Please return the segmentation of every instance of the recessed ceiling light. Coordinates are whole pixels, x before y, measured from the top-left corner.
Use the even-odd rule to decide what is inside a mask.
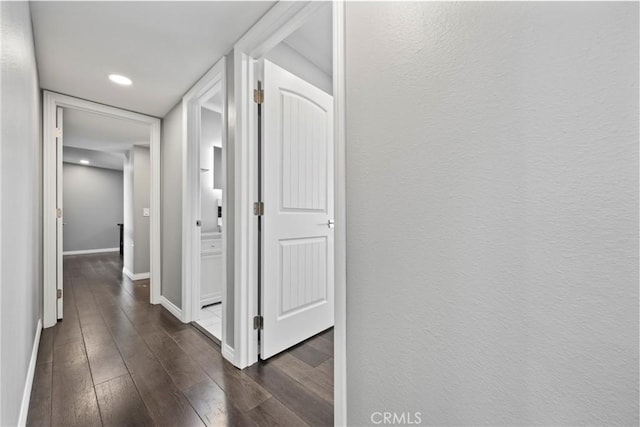
[[[127,86],[132,84],[132,80],[127,77],[121,75],[115,74],[111,74],[107,77],[113,82],[121,85],[125,85]]]
[[[84,159],[80,160],[81,165],[82,164],[86,164],[84,165],[89,164],[91,163],[87,160]]]

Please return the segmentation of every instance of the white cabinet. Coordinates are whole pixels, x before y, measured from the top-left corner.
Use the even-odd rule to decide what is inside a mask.
[[[220,239],[215,239],[211,240],[202,240],[201,261],[201,306],[208,305],[222,301],[222,254],[220,246]]]

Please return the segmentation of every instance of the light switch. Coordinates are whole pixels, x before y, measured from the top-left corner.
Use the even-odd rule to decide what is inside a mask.
[[[150,216],[150,212],[149,208],[143,208],[143,215],[144,217],[148,217]]]

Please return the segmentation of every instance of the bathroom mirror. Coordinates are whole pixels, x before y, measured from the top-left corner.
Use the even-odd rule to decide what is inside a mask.
[[[213,164],[213,171],[214,175],[213,186],[214,189],[222,189],[222,173],[221,169],[222,161],[222,151],[221,147],[213,146],[213,157],[214,155]]]

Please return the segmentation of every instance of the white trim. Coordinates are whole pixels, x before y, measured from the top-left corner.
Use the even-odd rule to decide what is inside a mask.
[[[1,242],[3,242],[2,237],[2,204],[2,188],[1,181],[2,173],[0,173],[0,272],[4,271],[2,267],[2,246]],[[2,360],[2,340],[0,336],[0,423],[3,420],[2,415],[3,413],[2,408],[3,396],[1,384],[4,384],[2,377],[3,377],[2,372],[1,366],[3,365]],[[2,288],[3,290],[1,275],[0,273],[0,323],[2,318]],[[0,144],[0,164],[2,164],[2,148],[1,148],[3,144]],[[0,128],[2,127],[1,120],[0,121]],[[1,129],[0,132],[1,135]]]
[[[179,308],[165,297],[164,296],[160,296],[159,301],[162,306],[163,307],[178,319],[178,320],[183,321],[182,314],[182,310]]]
[[[57,322],[56,297],[57,282],[56,271],[56,189],[55,185],[57,168],[54,131],[57,107],[66,107],[145,124],[149,126],[150,132],[151,180],[151,204],[150,229],[151,267],[150,302],[155,305],[159,302],[161,286],[161,244],[160,177],[160,131],[161,121],[157,118],[48,91],[43,91],[43,321],[44,327],[51,327]]]
[[[149,279],[150,277],[150,273],[148,272],[142,273],[138,273],[136,274],[132,272],[125,267],[124,266],[122,272],[128,277],[132,280],[138,280]]]
[[[119,252],[119,247],[115,247],[117,248],[110,248],[94,249],[84,250],[68,251],[64,251],[62,256],[71,255],[95,254],[97,253],[118,252]]]
[[[222,187],[223,200],[227,197],[226,174],[227,134],[227,113],[226,60],[223,56],[183,97],[183,183],[182,248],[182,303],[185,322],[196,321],[201,305],[200,294],[201,242],[201,230],[196,225],[196,221],[200,219],[200,163],[201,107],[215,92],[221,91],[222,99],[222,171],[223,182]],[[222,300],[223,310],[226,303],[226,250],[222,250]],[[227,235],[227,229],[223,226],[221,234],[222,247],[226,249]],[[222,343],[224,346],[227,342],[224,314],[222,320]],[[226,209],[227,203],[223,202],[223,221],[227,216]]]
[[[36,365],[39,346],[42,328],[42,319],[39,319],[37,324],[33,347],[24,388],[18,424],[20,426],[25,426],[27,419],[32,388]]]
[[[221,349],[221,353],[224,358],[228,361],[232,363],[235,360],[234,349],[227,344],[223,343],[222,342]]]
[[[347,426],[347,390],[346,335],[346,188],[346,82],[345,21],[345,13],[346,1],[334,1],[333,6],[333,87],[334,109],[334,211],[336,224],[334,238],[334,275],[335,315],[334,342],[334,425],[341,426]]]
[[[322,2],[278,2],[234,45],[234,82],[235,122],[229,125],[235,127],[235,203],[236,215],[235,238],[235,317],[234,322],[235,344],[235,366],[243,368],[256,362],[258,353],[257,334],[253,329],[250,321],[257,312],[257,276],[256,271],[257,223],[252,211],[252,204],[255,200],[257,177],[256,159],[252,144],[256,134],[256,112],[252,107],[251,90],[255,85],[254,64],[258,59],[303,24],[309,16],[323,6]],[[334,198],[336,226],[335,231],[335,303],[334,356],[336,361],[334,373],[335,388],[334,417],[335,425],[346,425],[347,415],[346,396],[346,284],[345,145],[345,2],[336,0],[333,4],[333,73],[335,163]]]

